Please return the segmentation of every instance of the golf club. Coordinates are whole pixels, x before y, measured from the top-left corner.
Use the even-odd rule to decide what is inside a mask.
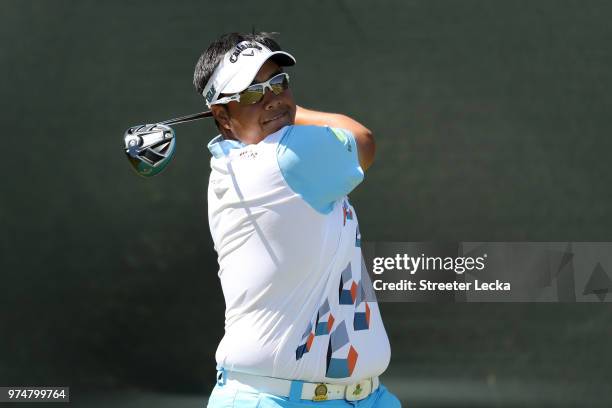
[[[174,131],[170,126],[197,120],[213,116],[209,110],[204,112],[188,115],[152,124],[147,124],[134,126],[127,129],[124,135],[124,150],[129,161],[132,167],[140,176],[147,177],[153,176],[161,172],[168,164],[172,159],[175,149],[175,135]]]

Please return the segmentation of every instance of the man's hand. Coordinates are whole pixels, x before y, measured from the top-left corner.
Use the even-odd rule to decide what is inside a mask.
[[[364,171],[368,169],[374,161],[375,151],[375,144],[372,132],[367,128],[355,120],[345,115],[310,110],[297,106],[295,125],[310,125],[327,126],[337,128],[343,128],[352,132],[355,137],[358,149],[359,162],[361,167]]]

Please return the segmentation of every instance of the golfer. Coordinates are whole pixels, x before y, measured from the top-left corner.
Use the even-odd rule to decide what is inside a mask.
[[[292,76],[284,70],[296,62],[293,56],[283,51],[268,33],[246,34],[231,33],[214,41],[200,57],[195,68],[194,85],[211,110],[220,133],[207,144],[212,155],[208,194],[209,225],[219,264],[219,276],[226,305],[225,332],[216,352],[217,380],[207,407],[298,407],[305,406],[338,407],[401,407],[400,401],[378,380],[390,361],[390,346],[361,253],[361,239],[357,215],[347,196],[364,179],[364,173],[373,162],[375,149],[372,133],[358,122],[344,115],[313,111],[297,106],[291,90]],[[321,98],[334,91],[313,84]],[[325,71],[322,75],[342,75]]]

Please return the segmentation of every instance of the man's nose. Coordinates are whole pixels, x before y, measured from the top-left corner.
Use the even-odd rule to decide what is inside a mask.
[[[274,108],[281,102],[281,98],[273,92],[271,88],[267,86],[264,90],[264,95],[263,102],[266,110],[269,110]]]

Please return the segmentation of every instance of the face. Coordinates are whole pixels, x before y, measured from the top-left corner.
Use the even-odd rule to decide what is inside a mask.
[[[219,123],[225,136],[239,140],[246,144],[258,143],[268,135],[277,131],[284,126],[293,124],[295,119],[296,107],[290,87],[277,96],[267,88],[263,99],[257,103],[244,106],[234,101],[224,105],[227,109],[218,105],[211,106],[213,114]],[[262,66],[253,80],[253,84],[264,82],[283,70],[272,60],[268,60]]]

